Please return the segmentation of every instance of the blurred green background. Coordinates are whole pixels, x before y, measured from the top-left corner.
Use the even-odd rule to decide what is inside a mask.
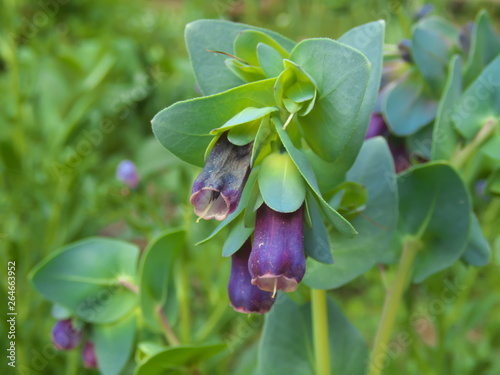
[[[6,264],[8,260],[17,262],[17,374],[83,374],[78,351],[53,354],[49,333],[56,319],[51,317],[51,305],[33,290],[27,276],[35,264],[63,244],[92,235],[112,236],[135,242],[143,247],[152,236],[167,228],[194,222],[188,200],[195,169],[175,159],[156,142],[150,129],[150,119],[160,110],[176,101],[198,95],[184,44],[183,32],[186,23],[201,18],[229,19],[271,29],[296,40],[308,37],[337,37],[354,26],[381,18],[387,21],[386,43],[395,43],[409,34],[414,13],[425,3],[421,1],[352,0],[308,1],[290,0],[200,1],[164,0],[150,1],[2,0],[0,12],[0,241],[2,264],[2,313],[6,307]],[[387,374],[492,374],[500,374],[500,270],[495,255],[493,264],[477,270],[459,264],[434,276],[424,284],[411,289],[397,332],[407,332],[413,341],[400,353],[396,353],[387,370]],[[187,251],[185,256],[191,258],[188,285],[194,291],[190,306],[194,326],[199,328],[197,339],[225,340],[231,345],[235,354],[213,365],[222,373],[245,369],[245,363],[252,361],[261,323],[254,327],[229,307],[226,292],[229,261],[220,257],[220,242]],[[375,269],[332,293],[370,344],[375,334],[384,293],[379,270]],[[480,8],[487,8],[498,27],[500,16],[500,4],[495,1],[434,1],[434,13],[460,24],[472,21]],[[115,168],[123,158],[136,162],[141,179],[140,189],[132,191],[115,179]],[[444,280],[455,280],[464,285],[455,301],[438,310],[435,301],[441,301]],[[212,222],[192,227],[193,242],[214,227]],[[0,373],[11,373],[7,366],[3,344]],[[6,341],[6,320],[2,316],[1,343]],[[247,324],[249,332],[242,340],[238,334]],[[426,329],[416,329],[412,319],[417,319]]]

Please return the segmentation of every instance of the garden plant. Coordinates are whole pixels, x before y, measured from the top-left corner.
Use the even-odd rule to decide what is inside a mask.
[[[475,21],[460,26],[423,9],[415,16],[408,35],[396,44],[385,43],[386,22],[379,20],[361,24],[337,38],[307,38],[297,42],[268,29],[225,20],[201,19],[185,25],[185,41],[199,96],[174,103],[157,113],[151,122],[155,140],[148,144],[150,161],[160,156],[169,162],[166,168],[153,172],[168,174],[177,197],[168,203],[140,198],[128,208],[140,212],[128,221],[137,231],[147,231],[150,241],[143,245],[110,236],[93,236],[63,245],[43,259],[30,272],[32,287],[52,304],[52,343],[58,350],[75,352],[74,362],[104,374],[255,374],[269,375],[386,374],[408,352],[416,359],[400,365],[405,374],[494,374],[500,372],[500,364],[490,356],[500,349],[478,348],[473,361],[464,354],[470,346],[454,343],[470,330],[463,322],[477,323],[498,298],[483,306],[480,313],[466,305],[482,267],[498,261],[494,250],[500,243],[500,38],[486,10],[478,12]],[[141,170],[131,159],[120,162],[115,173],[122,185],[121,196],[132,197],[143,188]],[[358,313],[351,317],[340,292],[360,277],[367,281],[360,287],[381,290],[369,306],[361,289],[347,298],[356,300]],[[424,313],[417,311],[420,287],[438,291]],[[350,321],[361,318],[377,324],[370,339]],[[162,204],[167,204],[175,219],[140,214],[154,211]],[[411,329],[398,329],[403,317],[411,322]],[[488,342],[500,340],[498,329]],[[57,173],[66,174],[65,166],[57,165]],[[425,341],[424,349],[414,342]]]

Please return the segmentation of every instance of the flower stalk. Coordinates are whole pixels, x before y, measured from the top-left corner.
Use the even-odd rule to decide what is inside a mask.
[[[380,375],[383,369],[383,365],[386,353],[386,349],[390,339],[402,298],[404,292],[406,288],[412,272],[414,260],[417,253],[420,248],[421,244],[417,239],[407,239],[404,244],[403,248],[403,252],[400,260],[395,278],[390,287],[387,291],[382,314],[375,340],[373,349],[370,360],[368,372],[369,375]]]
[[[330,359],[328,317],[327,296],[325,290],[311,289],[312,307],[313,331],[314,350],[315,354],[316,372],[317,375],[329,375],[331,370]]]

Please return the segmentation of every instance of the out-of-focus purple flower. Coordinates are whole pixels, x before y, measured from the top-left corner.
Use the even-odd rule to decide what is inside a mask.
[[[250,240],[247,240],[243,246],[236,253],[232,255],[232,260],[231,273],[228,285],[228,293],[231,305],[236,311],[244,313],[257,313],[262,314],[269,311],[274,303],[273,293],[261,290],[256,286],[251,283],[252,278],[249,271],[249,258],[252,248]]]
[[[295,291],[305,272],[306,264],[303,242],[303,206],[293,213],[283,213],[274,211],[264,203],[257,212],[253,246],[249,260],[249,270],[252,277],[252,284],[257,285],[260,289],[274,293],[278,290],[289,292]]]
[[[72,323],[72,319],[68,319],[64,320],[59,320],[54,326],[51,333],[51,338],[54,345],[56,349],[61,350],[70,350],[76,347],[81,341],[82,335],[82,331],[75,328]]]
[[[250,163],[252,147],[252,143],[242,146],[237,146],[231,143],[227,138],[226,134],[222,134],[215,144],[209,156],[203,169],[194,182],[190,201],[193,204],[196,215],[207,220],[214,218],[220,221],[225,219],[229,214],[235,210],[241,197],[242,191],[248,177],[250,170]]]
[[[486,189],[487,184],[487,180],[483,179],[479,179],[481,180],[477,180],[475,184],[475,192],[476,196],[482,200],[487,201],[489,197]]]
[[[365,138],[367,139],[372,138],[376,136],[387,136],[389,133],[384,119],[382,115],[374,112],[371,116],[370,121],[368,128],[368,130]]]
[[[394,161],[396,173],[400,173],[407,169],[412,165],[410,161],[410,156],[403,141],[402,140],[398,142],[388,140],[388,144]]]
[[[139,183],[139,175],[137,169],[135,165],[132,161],[128,160],[123,160],[118,166],[116,172],[116,177],[118,180],[123,182],[132,189],[136,189]]]
[[[429,3],[428,3],[426,4],[425,4],[417,10],[418,11],[414,13],[413,17],[415,21],[418,21],[426,17],[432,13],[434,9],[434,5]]]
[[[370,122],[367,133],[366,138],[367,139],[377,136],[382,136],[386,139],[394,161],[396,172],[397,174],[411,167],[410,156],[403,139],[398,138],[391,135],[382,115],[374,112],[371,116]]]
[[[459,35],[459,43],[462,50],[464,51],[465,55],[468,55],[470,50],[471,45],[472,35],[476,26],[475,26],[474,22],[470,22],[462,26]]]
[[[82,356],[84,367],[88,368],[89,369],[96,369],[97,367],[97,359],[94,346],[92,342],[90,341],[86,341],[83,347],[82,352]]]

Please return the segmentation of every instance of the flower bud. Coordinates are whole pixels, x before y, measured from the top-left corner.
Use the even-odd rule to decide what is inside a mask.
[[[303,243],[303,205],[297,211],[290,213],[283,213],[272,210],[264,202],[257,212],[253,246],[249,260],[249,268],[253,284],[266,291],[270,291],[274,293],[278,290],[289,292],[295,291],[299,283],[305,274],[306,262]]]
[[[223,220],[231,213],[235,210],[241,197],[242,192],[250,171],[250,162],[252,147],[252,143],[242,146],[236,146],[229,141],[226,134],[222,134],[215,144],[206,162],[205,166],[193,184],[192,195],[190,200],[193,205],[196,215],[207,220],[214,218],[219,221]]]
[[[136,189],[139,183],[139,177],[138,172],[135,165],[132,161],[128,160],[123,160],[118,166],[116,172],[116,177],[118,180],[123,182],[132,189]]]
[[[82,352],[82,357],[83,363],[85,368],[92,369],[96,369],[97,367],[97,359],[93,343],[90,341],[86,341],[83,347]]]
[[[262,314],[268,312],[271,308],[275,300],[272,293],[260,289],[251,283],[251,276],[249,272],[248,263],[249,258],[252,247],[250,240],[247,240],[243,246],[236,253],[232,255],[232,260],[231,273],[228,285],[228,292],[231,306],[238,312],[247,313],[257,313]]]
[[[54,326],[52,330],[51,337],[53,343],[56,349],[61,350],[70,350],[76,347],[80,343],[82,335],[82,331],[74,328],[71,318],[64,320],[59,320]]]

